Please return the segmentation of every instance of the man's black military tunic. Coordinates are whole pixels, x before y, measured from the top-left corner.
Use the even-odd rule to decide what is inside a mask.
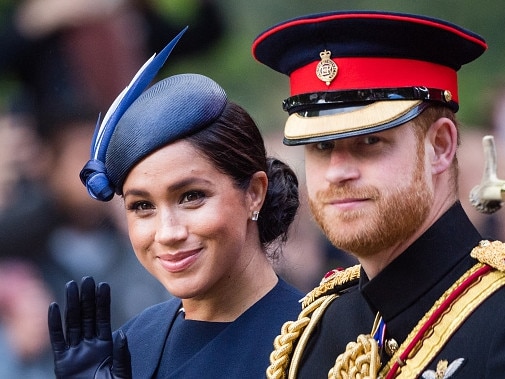
[[[377,311],[386,322],[386,339],[395,339],[400,345],[418,322],[447,289],[475,264],[476,260],[470,257],[471,250],[480,243],[481,237],[467,217],[460,204],[458,202],[402,254],[370,281],[362,270],[359,285],[335,300],[328,308],[304,351],[298,378],[327,378],[329,370],[334,366],[336,357],[343,352],[348,342],[355,341],[359,334],[370,334]],[[505,378],[505,288],[502,287],[477,308],[455,333],[423,372],[425,378],[434,377],[425,370],[435,370],[439,361],[447,359],[448,365],[462,357],[462,364],[448,378]],[[382,365],[390,359],[383,351]]]

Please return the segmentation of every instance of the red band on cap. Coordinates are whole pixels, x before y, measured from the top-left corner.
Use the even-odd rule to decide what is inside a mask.
[[[338,66],[337,77],[328,85],[316,76],[316,68],[319,61],[313,62],[292,72],[290,78],[291,96],[305,93],[367,88],[387,88],[421,86],[451,91],[453,101],[458,102],[458,96],[457,73],[452,68],[438,64],[416,60],[392,58],[353,58],[340,58],[332,59]]]

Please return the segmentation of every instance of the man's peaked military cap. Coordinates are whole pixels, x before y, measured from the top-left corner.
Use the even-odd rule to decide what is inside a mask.
[[[252,48],[255,59],[279,72],[289,76],[291,96],[283,102],[283,107],[290,115],[286,124],[284,142],[289,145],[303,144],[376,132],[400,125],[416,117],[432,102],[442,103],[457,112],[458,106],[457,72],[461,66],[477,58],[487,49],[486,42],[478,35],[448,22],[428,17],[390,12],[366,11],[349,11],[317,14],[289,20],[274,26],[260,34],[255,40]]]

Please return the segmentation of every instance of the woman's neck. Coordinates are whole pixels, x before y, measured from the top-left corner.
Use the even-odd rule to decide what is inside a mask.
[[[229,276],[227,280],[223,281],[216,289],[212,291],[213,295],[198,299],[197,298],[183,299],[183,305],[187,319],[191,319],[205,321],[228,322],[233,321],[269,292],[278,283],[278,278],[271,264],[268,260],[263,252],[259,254],[254,254],[251,258],[244,266],[242,270]]]

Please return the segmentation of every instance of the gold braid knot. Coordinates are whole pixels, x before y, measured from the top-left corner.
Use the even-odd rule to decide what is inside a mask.
[[[362,334],[357,337],[357,342],[351,342],[347,344],[345,352],[339,355],[336,360],[334,367],[328,372],[328,379],[376,379],[378,371],[380,367],[380,359],[378,343],[371,335],[366,335]]]
[[[476,259],[483,263],[487,264],[496,269],[500,271],[505,272],[505,244],[500,241],[494,241],[482,240],[471,252],[471,256]]]
[[[301,360],[301,356],[311,334],[330,303],[345,289],[357,282],[360,274],[360,264],[343,270],[333,270],[322,279],[320,285],[306,295],[302,300],[302,309],[296,321],[288,321],[282,326],[280,335],[275,338],[274,343],[274,350],[270,355],[270,365],[265,372],[268,379],[283,379],[296,377],[299,364]]]

